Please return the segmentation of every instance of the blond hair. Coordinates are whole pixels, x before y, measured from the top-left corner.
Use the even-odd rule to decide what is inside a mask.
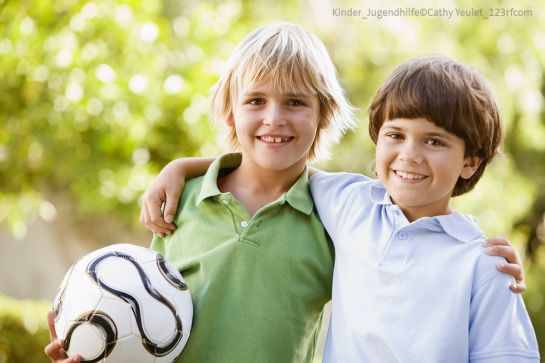
[[[309,151],[308,160],[328,157],[331,145],[338,142],[343,134],[355,126],[354,110],[345,97],[344,92],[337,79],[335,68],[324,45],[315,35],[298,25],[284,22],[276,22],[254,29],[234,49],[227,62],[226,67],[217,83],[212,87],[211,117],[217,124],[225,124],[233,113],[233,105],[240,90],[246,85],[258,85],[270,80],[274,89],[286,93],[307,93],[316,94],[320,105],[320,114],[319,127],[314,141]],[[236,150],[239,145],[234,126],[229,131],[228,140],[229,146]]]

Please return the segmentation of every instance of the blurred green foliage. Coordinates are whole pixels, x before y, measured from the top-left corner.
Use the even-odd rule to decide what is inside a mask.
[[[50,362],[44,353],[44,349],[49,340],[49,335],[46,320],[46,313],[50,307],[50,303],[41,301],[23,301],[10,298],[0,294],[0,363],[11,363],[30,362],[35,363],[44,362]]]
[[[545,76],[545,11],[531,0],[520,0],[514,5],[499,1],[426,1],[424,8],[482,9],[486,15],[499,9],[529,10],[524,16],[386,17],[382,19],[332,16],[332,8],[396,8],[375,2],[364,5],[356,1],[231,1],[151,0],[96,1],[68,0],[18,1],[0,0],[0,224],[5,224],[18,239],[23,238],[29,221],[39,217],[47,221],[55,217],[56,207],[51,200],[58,192],[70,197],[74,215],[85,218],[91,215],[108,215],[121,222],[137,225],[138,198],[153,177],[167,161],[177,157],[218,154],[217,131],[207,119],[207,94],[234,45],[255,26],[277,19],[293,21],[308,27],[323,39],[331,54],[349,98],[359,110],[362,127],[347,136],[335,150],[333,160],[320,165],[331,170],[362,171],[371,175],[374,149],[367,135],[365,112],[376,89],[394,67],[406,58],[431,53],[443,54],[476,67],[490,82],[496,94],[506,127],[504,154],[493,163],[473,193],[455,199],[456,208],[477,216],[488,235],[507,235],[527,259],[529,291],[524,295],[541,343],[545,347],[545,279],[545,225],[545,117],[544,110]],[[399,8],[407,8],[407,3],[399,0]]]

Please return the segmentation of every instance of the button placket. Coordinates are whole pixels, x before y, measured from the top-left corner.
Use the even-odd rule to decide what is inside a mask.
[[[233,219],[234,228],[237,234],[242,235],[245,231],[249,224],[248,220],[248,216],[245,212],[244,208],[237,200],[232,198],[228,195],[222,195],[219,202],[224,205],[231,215]]]
[[[408,242],[412,236],[412,231],[407,232],[403,227],[394,232],[391,236],[383,252],[380,260],[379,265],[389,266],[391,267],[396,266],[400,267],[403,262],[404,262],[408,247]]]
[[[409,234],[405,232],[399,232],[396,237],[397,239],[402,240],[407,240],[409,238]]]

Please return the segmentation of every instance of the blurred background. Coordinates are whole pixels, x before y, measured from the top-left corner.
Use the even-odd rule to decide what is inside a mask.
[[[139,225],[139,198],[159,170],[171,159],[186,156],[212,156],[221,152],[218,130],[207,121],[208,90],[217,79],[231,50],[244,35],[257,26],[279,19],[299,23],[317,34],[327,45],[349,99],[357,107],[361,126],[336,146],[332,159],[317,166],[333,171],[352,171],[373,175],[373,146],[367,134],[367,108],[376,89],[397,64],[408,58],[431,53],[445,55],[475,67],[491,82],[507,127],[502,156],[496,159],[474,191],[454,200],[457,210],[475,215],[488,236],[506,235],[524,258],[528,289],[523,295],[545,356],[545,118],[545,12],[535,1],[438,1],[413,2],[347,1],[319,0],[280,1],[100,0],[92,1],[70,0],[0,0],[0,362],[48,362],[42,352],[48,338],[44,317],[66,270],[79,256],[101,246],[121,241],[147,245],[152,236]],[[407,16],[378,16],[378,10],[395,10]]]

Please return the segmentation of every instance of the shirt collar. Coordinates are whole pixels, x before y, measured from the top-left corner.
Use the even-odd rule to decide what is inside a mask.
[[[292,186],[284,195],[285,200],[294,208],[307,215],[310,215],[312,212],[314,207],[314,203],[310,192],[308,180],[308,167],[306,166],[302,173],[297,180]]]
[[[475,216],[461,214],[457,212],[450,213],[452,214],[422,218],[412,223],[423,223],[428,225],[433,229],[437,229],[446,233],[455,239],[462,242],[466,243],[481,237],[485,238],[484,232],[478,227]],[[372,202],[378,205],[393,205],[390,197],[386,189],[379,180],[372,180],[369,195]]]
[[[435,220],[439,223],[443,230],[445,232],[457,240],[466,243],[474,240],[478,238],[486,238],[484,232],[478,227],[476,219],[474,216],[461,214],[455,211],[453,213],[434,217]]]
[[[371,181],[371,186],[369,190],[369,195],[372,202],[379,205],[392,204],[391,199],[386,189],[378,179],[376,180]]]
[[[243,156],[239,153],[230,153],[218,157],[209,167],[204,177],[200,193],[196,201],[197,207],[204,199],[222,194],[217,185],[217,180],[220,173],[221,169],[233,169],[239,166]],[[313,212],[314,204],[309,190],[308,177],[308,167],[305,167],[303,172],[289,190],[278,199],[287,202],[293,208],[305,214],[309,215]]]
[[[217,185],[217,180],[221,169],[227,169],[231,168],[233,169],[239,166],[241,161],[242,157],[240,153],[231,153],[220,156],[212,162],[204,176],[203,181],[199,195],[196,201],[197,207],[204,199],[221,194],[221,192]]]

